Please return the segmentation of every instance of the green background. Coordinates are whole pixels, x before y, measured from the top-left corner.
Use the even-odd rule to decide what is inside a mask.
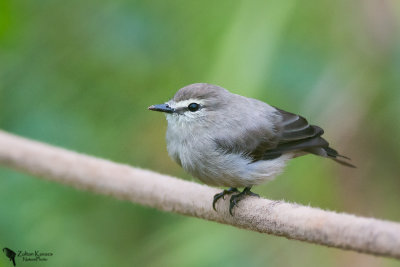
[[[291,161],[285,172],[274,181],[255,188],[255,192],[272,199],[281,199],[321,208],[396,221],[400,221],[400,2],[395,0],[378,1],[372,0],[303,1],[289,0],[252,1],[114,0],[61,1],[57,0],[0,0],[0,128],[13,133],[77,151],[192,180],[167,156],[165,141],[166,122],[163,115],[146,110],[148,106],[166,101],[180,88],[194,82],[216,83],[235,93],[257,98],[286,110],[304,115],[311,122],[324,128],[332,146],[353,159],[357,169],[346,168],[332,161],[312,156],[302,157]],[[399,266],[397,261],[313,245],[238,229],[228,226],[164,212],[73,189],[2,168],[0,172],[0,247],[9,247],[15,250],[39,250],[55,253],[46,263],[24,263],[17,259],[17,266]],[[0,266],[12,266],[2,254]]]

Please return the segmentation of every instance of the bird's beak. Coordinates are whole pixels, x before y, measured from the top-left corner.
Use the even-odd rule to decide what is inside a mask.
[[[169,113],[173,113],[174,111],[173,107],[172,109],[168,104],[159,104],[157,105],[153,105],[148,108],[149,110],[162,112]]]

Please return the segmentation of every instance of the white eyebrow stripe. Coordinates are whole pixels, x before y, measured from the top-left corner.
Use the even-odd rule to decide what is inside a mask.
[[[188,107],[188,105],[192,103],[196,103],[201,105],[204,104],[204,101],[196,99],[187,99],[189,100],[185,100],[177,102],[172,102],[171,101],[170,106],[175,109],[184,108]]]

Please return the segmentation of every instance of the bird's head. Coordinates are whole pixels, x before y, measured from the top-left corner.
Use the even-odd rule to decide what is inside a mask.
[[[205,121],[215,120],[218,114],[222,114],[229,100],[229,95],[232,95],[225,89],[218,86],[205,83],[197,83],[186,86],[180,89],[171,100],[165,103],[151,106],[150,105],[149,110],[163,112],[166,114],[168,122],[192,126]]]

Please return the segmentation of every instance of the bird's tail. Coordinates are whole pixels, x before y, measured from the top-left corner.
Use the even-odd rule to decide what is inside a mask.
[[[351,159],[345,156],[341,155],[335,150],[329,147],[325,147],[323,148],[327,154],[328,157],[341,164],[352,168],[356,168],[356,166],[348,162]]]
[[[16,266],[15,258],[10,259],[12,260],[13,264],[13,266]]]

